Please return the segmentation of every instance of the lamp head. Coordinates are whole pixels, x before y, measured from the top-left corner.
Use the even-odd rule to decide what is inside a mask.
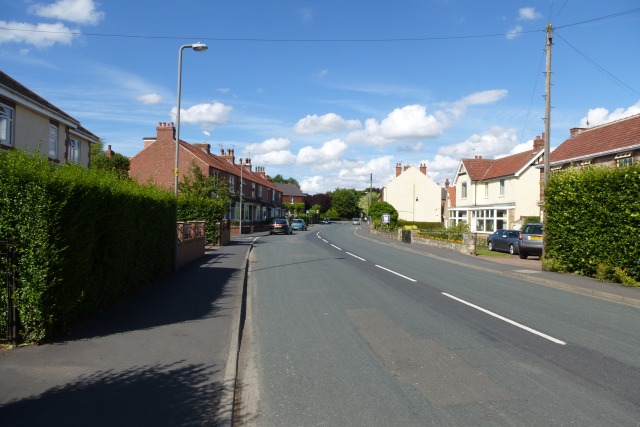
[[[208,48],[209,47],[205,44],[199,42],[191,45],[191,47],[194,51],[199,52],[206,51]]]

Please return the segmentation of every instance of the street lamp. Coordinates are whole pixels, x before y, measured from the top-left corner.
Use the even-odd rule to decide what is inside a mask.
[[[185,48],[190,48],[197,52],[207,51],[208,46],[198,42],[198,43],[183,45],[179,48],[178,67],[177,103],[176,124],[176,141],[175,158],[174,181],[175,196],[178,197],[178,186],[179,164],[179,152],[180,130],[180,117],[181,95],[181,81],[182,59],[182,53]]]

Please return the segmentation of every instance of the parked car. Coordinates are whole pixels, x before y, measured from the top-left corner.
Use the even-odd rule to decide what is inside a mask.
[[[523,228],[520,233],[518,241],[519,251],[519,257],[522,259],[526,259],[529,255],[540,256],[542,255],[543,247],[543,224],[539,223],[528,223]]]
[[[269,234],[281,233],[286,234],[292,234],[292,228],[288,220],[283,218],[284,219],[273,219],[270,225],[270,229]]]
[[[491,251],[502,251],[507,252],[513,255],[519,253],[519,238],[520,232],[517,230],[500,229],[488,236],[487,243],[488,249]]]
[[[360,225],[360,219],[358,218],[353,218],[353,225]]]
[[[307,226],[306,222],[302,219],[298,218],[294,219],[292,219],[291,224],[292,231],[293,230],[298,230],[302,231],[307,230]]]
[[[331,224],[331,219],[329,218],[324,218],[323,221],[324,224]]]

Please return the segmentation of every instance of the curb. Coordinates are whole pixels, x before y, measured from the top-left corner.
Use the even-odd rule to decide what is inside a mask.
[[[235,310],[232,321],[233,328],[231,333],[229,354],[227,359],[223,383],[223,389],[218,416],[218,421],[217,425],[224,427],[229,427],[233,425],[234,406],[236,391],[236,383],[239,359],[240,346],[242,338],[242,333],[246,312],[247,282],[247,274],[249,266],[249,259],[255,240],[259,237],[254,237],[246,254],[244,262],[244,268],[242,271],[242,288],[240,310]]]

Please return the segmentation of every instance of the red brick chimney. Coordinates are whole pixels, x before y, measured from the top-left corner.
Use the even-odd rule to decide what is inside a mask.
[[[570,131],[570,137],[572,138],[576,136],[583,131],[589,129],[587,128],[571,128]]]
[[[233,149],[229,149],[227,150],[227,154],[225,154],[223,149],[221,149],[221,152],[220,157],[228,161],[232,164],[235,164],[235,158],[234,151]]]
[[[175,141],[175,128],[173,122],[168,123],[164,122],[160,122],[157,127],[157,136],[156,141]]]
[[[402,168],[401,163],[397,163],[396,166],[396,177],[400,175],[402,172]]]
[[[543,131],[542,136],[543,137],[538,136],[534,139],[533,144],[533,152],[537,152],[541,151],[544,147],[545,138],[545,134]]]
[[[106,151],[105,152],[106,157],[110,158],[115,154],[112,150],[111,145],[108,145],[108,147]]]
[[[421,172],[425,175],[427,175],[427,168],[426,164],[422,163],[421,163],[419,168],[420,172]]]
[[[253,172],[257,175],[261,177],[266,179],[266,175],[264,167],[258,166],[260,167],[256,167],[256,170]]]
[[[249,158],[245,158],[244,170],[250,172],[252,171],[251,159]]]
[[[404,165],[403,170],[403,172],[407,170],[409,170],[407,169],[411,166],[409,165]]]
[[[207,154],[211,154],[210,151],[210,144],[206,143],[194,143],[193,146],[200,149],[206,153]]]

